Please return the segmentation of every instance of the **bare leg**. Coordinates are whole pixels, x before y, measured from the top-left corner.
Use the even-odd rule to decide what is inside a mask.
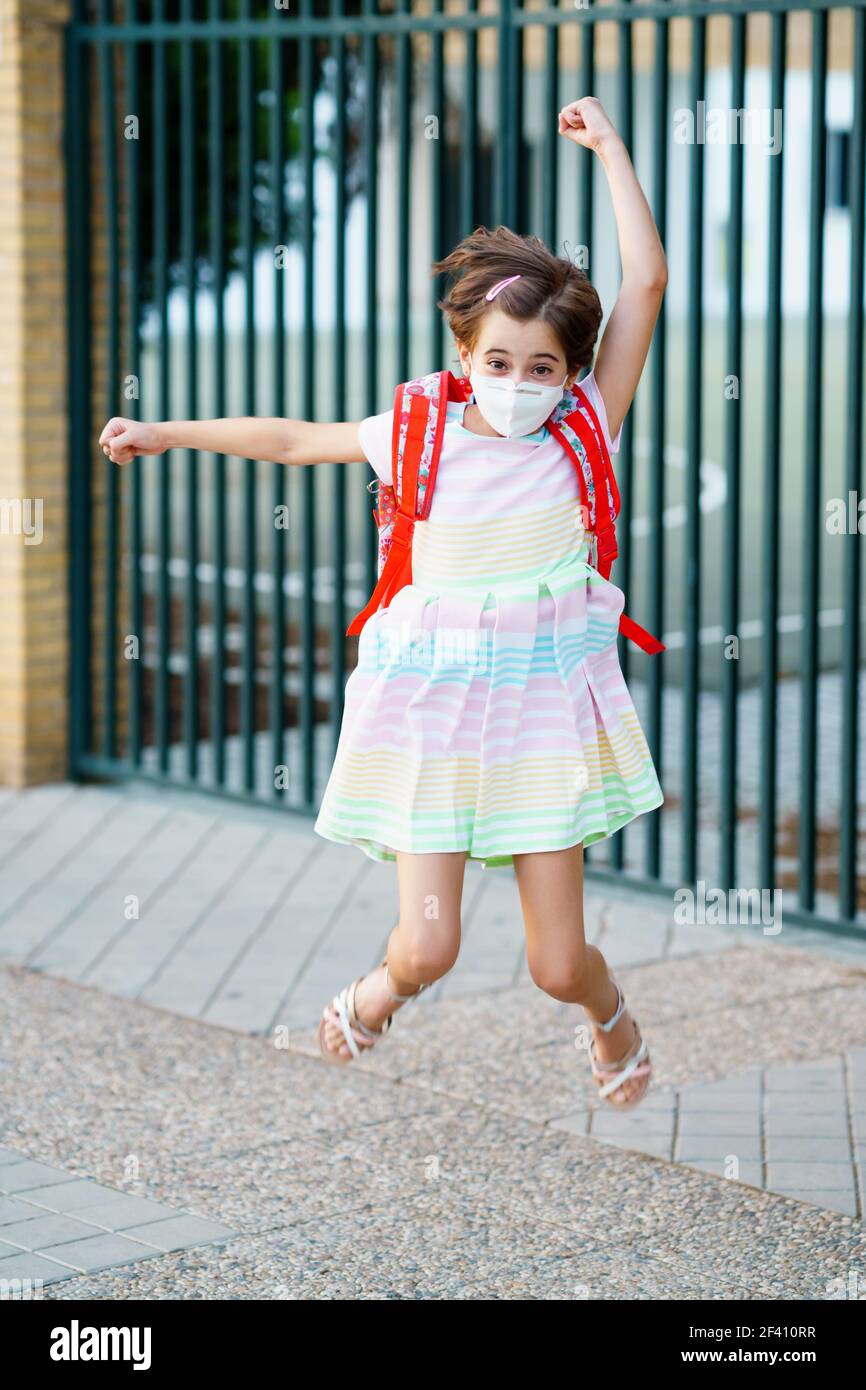
[[[564,850],[513,855],[525,925],[528,967],[535,983],[554,998],[583,1005],[592,1025],[609,1021],[617,1008],[617,993],[601,951],[585,942],[583,908],[583,845]],[[601,1061],[623,1062],[636,1048],[637,1029],[628,1008],[608,1034],[593,1026],[597,1058]],[[617,1105],[629,1100],[643,1085],[640,1078],[624,1082],[609,1098]]]
[[[421,983],[431,984],[452,969],[459,953],[461,930],[460,914],[466,859],[465,851],[434,854],[414,854],[397,851],[397,858],[400,904],[399,922],[390,935],[387,948],[388,986],[384,967],[378,967],[365,976],[357,988],[355,1001],[358,1016],[369,1029],[378,1030],[388,1016],[404,1006],[390,997],[388,989],[397,994],[413,994]],[[351,1053],[338,1023],[327,1022],[325,1029],[325,1046],[343,1057]],[[370,1046],[369,1040],[359,1041],[359,1046]]]

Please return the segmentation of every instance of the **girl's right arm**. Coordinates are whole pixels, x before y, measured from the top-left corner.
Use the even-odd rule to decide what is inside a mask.
[[[291,465],[307,465],[319,462],[346,462],[365,461],[366,456],[360,445],[358,422],[321,423],[279,418],[240,417],[195,421],[171,421],[147,423],[114,416],[105,426],[98,440],[104,452],[116,464],[126,464],[139,455],[163,453],[170,449],[183,448]]]

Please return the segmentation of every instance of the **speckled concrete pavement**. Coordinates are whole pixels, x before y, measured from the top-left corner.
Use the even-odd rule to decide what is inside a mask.
[[[318,1058],[311,1028],[253,1037],[12,965],[0,971],[2,1145],[59,1169],[208,1221],[233,1234],[44,1285],[45,1299],[357,1299],[827,1299],[852,1286],[866,1292],[866,1231],[857,1218],[638,1150],[675,1095],[719,1077],[774,1074],[773,1068],[844,1058],[851,1116],[862,1117],[866,1024],[866,972],[857,965],[774,944],[771,969],[764,945],[747,946],[616,969],[651,1046],[657,1073],[640,1132],[629,1136],[629,1118],[597,1111],[585,1053],[575,1050],[572,1030],[582,1015],[524,984],[464,997],[420,998],[399,1013],[387,1038],[359,1065],[329,1067]],[[732,1134],[716,1126],[725,1157],[750,1163],[749,1134]]]

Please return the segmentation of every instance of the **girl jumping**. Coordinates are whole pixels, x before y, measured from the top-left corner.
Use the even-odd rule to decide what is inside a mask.
[[[318,1042],[326,1060],[347,1064],[387,1033],[396,1010],[447,973],[458,959],[465,860],[514,866],[525,927],[528,969],[536,985],[556,999],[582,1005],[592,1029],[591,1065],[602,1099],[622,1110],[638,1104],[650,1086],[651,1062],[645,1041],[601,952],[584,940],[583,846],[603,839],[663,802],[658,778],[618,661],[616,639],[625,596],[592,564],[585,495],[554,420],[582,368],[590,367],[603,314],[599,298],[584,272],[534,237],[478,228],[432,269],[452,279],[442,307],[458,350],[464,397],[444,402],[435,476],[418,480],[430,488],[430,508],[411,533],[411,577],[362,624],[356,668],[348,679],[340,741],[314,829],[329,840],[356,845],[375,860],[396,862],[401,910],[381,965],[343,989],[323,1011]],[[620,289],[590,373],[578,384],[610,454],[618,452],[622,427],[642,372],[668,277],[664,250],[626,149],[598,100],[586,96],[560,110],[559,134],[596,154],[605,172],[614,208],[622,269]],[[367,460],[386,489],[393,482],[393,452],[407,425],[390,410],[360,421],[329,424],[273,418],[149,424],[113,418],[99,437],[105,453],[116,463],[177,446],[297,465]]]

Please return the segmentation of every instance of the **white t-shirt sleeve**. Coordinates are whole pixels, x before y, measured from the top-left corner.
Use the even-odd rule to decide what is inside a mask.
[[[609,453],[615,453],[619,452],[623,425],[621,424],[615,439],[611,439],[605,405],[600,391],[597,385],[593,371],[584,378],[576,383],[587,395],[599,419]]]
[[[380,414],[364,418],[359,424],[359,439],[365,455],[379,478],[389,485],[392,481],[392,464],[391,459],[392,447],[393,409]]]

